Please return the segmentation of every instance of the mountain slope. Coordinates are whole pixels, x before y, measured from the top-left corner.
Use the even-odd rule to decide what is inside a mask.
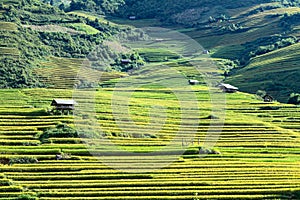
[[[298,88],[286,78],[279,77],[290,77],[290,71],[299,74],[297,69],[293,67],[297,54],[292,58],[285,58],[283,53],[276,56],[282,56],[287,70],[281,70],[280,73],[271,67],[272,63],[261,62],[261,70],[256,70],[257,77],[265,77],[266,79],[252,78],[253,74],[246,71],[251,64],[262,55],[285,48],[296,43],[300,36],[300,14],[299,1],[288,0],[284,1],[267,0],[238,2],[231,0],[222,1],[194,0],[187,0],[183,1],[175,0],[160,1],[156,0],[144,1],[123,0],[96,1],[92,0],[82,1],[73,1],[61,7],[60,3],[69,1],[42,1],[34,0],[12,1],[4,0],[0,6],[0,20],[1,37],[0,56],[3,75],[0,79],[0,87],[37,87],[55,85],[49,78],[64,66],[55,62],[62,59],[72,59],[62,63],[75,63],[80,64],[80,60],[88,55],[94,47],[100,44],[102,40],[112,35],[128,29],[127,24],[142,26],[163,26],[177,30],[193,38],[205,48],[210,50],[211,54],[216,60],[229,59],[229,65],[224,67],[225,75],[229,75],[228,80],[244,91],[253,92],[262,89],[272,93],[279,101],[286,101],[288,93],[299,92]],[[128,20],[129,15],[135,15],[137,20]],[[52,2],[65,11],[47,4]],[[72,80],[76,74],[74,74],[67,79]],[[122,22],[126,26],[121,26],[117,24]],[[75,72],[72,64],[70,71]],[[73,85],[71,81],[65,85]],[[282,88],[286,92],[278,92]],[[268,70],[267,77],[264,70]],[[43,70],[46,66],[47,70]]]
[[[300,80],[300,65],[299,67],[300,59],[300,43],[298,43],[282,49],[281,49],[256,57],[251,60],[249,64],[233,73],[233,75],[227,78],[227,82],[234,84],[239,86],[241,90],[249,92],[254,93],[258,90],[265,90],[269,93],[277,97],[281,101],[287,101],[289,95],[293,92],[300,92],[299,84]]]
[[[84,58],[105,38],[122,30],[116,26],[111,26],[97,18],[90,19],[76,15],[68,14],[48,4],[43,3],[37,0],[22,1],[3,1],[0,7],[0,65],[1,69],[0,88],[37,87],[46,87],[50,85],[43,79],[46,77],[51,77],[53,73],[46,74],[47,70],[42,70],[45,66],[44,63],[51,63],[52,58],[77,59]],[[68,70],[67,66],[60,65],[62,69],[65,73],[69,73],[74,70]],[[55,63],[54,65],[46,66],[47,68],[56,67]],[[76,75],[75,70],[72,75],[75,79]],[[77,62],[77,69],[82,63]],[[59,79],[63,79],[62,75]]]

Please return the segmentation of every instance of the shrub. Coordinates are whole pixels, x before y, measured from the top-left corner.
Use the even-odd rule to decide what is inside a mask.
[[[0,158],[0,164],[6,165],[4,164],[9,164],[10,160],[9,158]]]
[[[77,130],[65,124],[60,124],[55,127],[56,128],[51,128],[44,131],[39,137],[40,141],[44,143],[45,142],[47,142],[50,137],[65,138],[74,138],[78,137],[78,133]]]
[[[296,93],[292,93],[289,98],[288,101],[289,104],[294,104],[299,105],[300,103],[300,94]]]
[[[30,194],[22,194],[20,195],[15,199],[20,200],[37,200],[38,198],[37,197]]]
[[[3,186],[9,186],[13,184],[10,180],[5,178],[6,179],[0,179],[0,187]]]
[[[184,153],[184,155],[194,155],[199,153],[199,150],[196,148],[191,148],[187,149]]]
[[[15,164],[26,164],[37,163],[38,161],[36,158],[32,157],[17,157],[15,158],[11,158],[9,159],[9,163],[10,165]]]

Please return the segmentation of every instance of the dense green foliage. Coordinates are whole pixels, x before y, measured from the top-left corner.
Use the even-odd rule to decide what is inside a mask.
[[[0,58],[1,65],[0,72],[1,75],[0,80],[0,87],[9,88],[28,87],[35,87],[39,86],[39,82],[38,81],[32,74],[29,67],[31,64],[23,60],[18,60],[10,58]]]
[[[17,157],[13,158],[10,158],[9,164],[11,165],[16,164],[24,164],[37,163],[38,161],[36,158],[32,157]]]
[[[7,25],[7,29],[1,29],[0,36],[1,45],[0,46],[1,73],[0,82],[0,88],[35,87],[47,86],[42,83],[33,71],[41,66],[41,62],[51,56],[70,58],[84,58],[105,38],[120,31],[117,27],[112,27],[105,23],[101,23],[98,19],[93,20],[75,15],[68,15],[58,9],[48,4],[41,3],[40,1],[28,0],[23,0],[16,4],[8,5],[2,5],[3,14],[2,21],[9,22],[17,26],[16,30],[11,24],[3,24],[4,28]],[[68,27],[68,24],[77,24],[77,23],[91,28],[98,32],[91,34],[84,32],[76,32],[76,29],[72,29],[72,34],[65,31],[64,27]],[[50,31],[51,25],[55,31]]]
[[[41,33],[40,34],[40,38],[43,43],[49,47],[51,55],[58,57],[80,58],[83,58],[91,52],[95,46],[100,44],[100,41],[101,35],[98,34],[94,35],[72,35],[61,33],[53,33],[43,32]]]
[[[292,93],[289,98],[288,103],[293,104],[298,104],[296,105],[300,104],[300,94],[294,93]]]
[[[263,37],[253,41],[244,43],[245,44],[241,44],[241,49],[239,53],[232,55],[226,56],[220,55],[217,53],[212,56],[215,57],[221,57],[233,60],[237,62],[240,66],[244,66],[249,63],[250,59],[255,57],[261,55],[268,53],[272,51],[286,47],[296,43],[298,39],[294,36],[272,35],[274,36]]]
[[[112,64],[112,69],[123,72],[127,72],[131,70],[135,70],[140,68],[140,67],[144,65],[144,62],[140,55],[136,52],[135,53],[127,54],[123,54],[119,56],[119,57],[115,59],[115,63]]]
[[[72,0],[69,5],[66,5],[63,3],[60,4],[59,7],[67,11],[71,11],[82,10],[91,12],[95,12],[99,14],[109,13],[111,14],[116,12],[117,10],[118,12],[119,7],[125,4],[124,0],[79,0]]]
[[[61,138],[74,138],[78,137],[78,133],[77,133],[76,129],[73,128],[65,124],[59,124],[54,128],[50,128],[46,130],[40,135],[39,136],[39,140],[44,143],[49,141],[47,140],[52,137]]]
[[[28,194],[22,194],[15,199],[17,200],[38,200],[38,198],[36,196]]]
[[[250,6],[258,3],[257,1],[246,1],[218,0],[214,1],[204,0],[167,0],[163,1],[155,0],[141,0],[137,1],[133,0],[127,0],[125,5],[120,8],[119,14],[125,17],[132,15],[134,15],[140,18],[158,18],[163,20],[167,22],[175,23],[181,21],[184,25],[184,21],[179,18],[185,18],[188,14],[194,15],[196,10],[202,15],[202,17],[207,15],[204,13],[210,13],[210,9],[215,10],[214,14],[220,15],[226,13],[226,9],[236,8]],[[189,16],[191,20],[185,20],[188,24],[192,23],[193,16]],[[270,2],[270,0],[260,0],[259,3]]]

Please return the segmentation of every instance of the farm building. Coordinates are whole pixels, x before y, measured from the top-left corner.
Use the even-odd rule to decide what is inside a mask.
[[[203,52],[201,53],[206,54],[210,54],[210,51],[208,50],[203,50]]]
[[[131,60],[129,59],[122,59],[121,62],[123,64],[127,64],[131,63]]]
[[[136,16],[132,15],[134,16],[129,16],[130,21],[131,20],[135,20],[136,18]]]
[[[164,41],[164,39],[160,38],[156,38],[155,41],[160,42]]]
[[[194,85],[199,84],[199,81],[197,80],[190,80],[188,81],[190,85]]]
[[[61,111],[68,110],[74,110],[75,105],[77,104],[76,101],[72,100],[55,99],[54,99],[51,104],[51,106],[54,106],[56,110],[63,110]]]
[[[267,94],[262,97],[264,100],[264,102],[273,102],[274,100],[274,98],[270,95]]]
[[[229,84],[221,83],[219,86],[220,89],[224,92],[229,93],[233,93],[238,91],[238,88]]]

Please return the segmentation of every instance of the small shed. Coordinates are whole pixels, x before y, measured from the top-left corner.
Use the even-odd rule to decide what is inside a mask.
[[[210,51],[208,50],[203,50],[203,52],[201,53],[206,54],[210,54]]]
[[[129,59],[122,59],[121,62],[123,64],[130,64],[131,62],[131,60]]]
[[[196,85],[200,83],[198,80],[192,80],[192,79],[187,82],[191,85]]]
[[[271,95],[267,94],[262,97],[265,103],[266,102],[273,102],[274,100],[274,99]]]
[[[162,38],[156,38],[155,41],[160,42],[164,41],[164,39]]]
[[[55,156],[56,160],[62,160],[63,159],[62,155],[58,154]]]
[[[128,19],[132,20],[136,20],[136,16],[133,15],[128,17],[130,18]]]
[[[74,110],[76,104],[77,104],[75,100],[71,100],[59,99],[54,99],[51,104],[51,106],[54,106],[56,110]]]
[[[238,88],[229,84],[221,83],[219,86],[220,89],[224,92],[229,93],[233,93],[238,91]]]

